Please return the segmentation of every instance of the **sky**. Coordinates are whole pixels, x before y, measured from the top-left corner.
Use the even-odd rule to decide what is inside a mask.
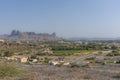
[[[0,0],[0,34],[10,34],[10,33],[13,29],[23,31],[30,31],[38,33],[49,33],[56,32],[58,36],[67,38],[72,37],[86,37],[91,38],[95,37],[110,38],[120,37],[120,0]]]

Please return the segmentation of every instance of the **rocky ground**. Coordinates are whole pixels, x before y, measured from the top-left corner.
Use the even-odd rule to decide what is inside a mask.
[[[31,72],[30,75],[32,76],[29,76],[29,80],[120,80],[120,74],[119,76],[120,67],[119,69],[120,65],[94,65],[83,67],[67,67],[65,66],[59,67],[43,64],[45,65],[24,65],[24,67],[25,67]]]
[[[86,55],[76,56],[72,56],[66,57],[66,59],[70,59],[70,58],[74,60],[72,62],[76,63],[74,64],[76,65],[64,66],[57,66],[46,64],[32,65],[28,65],[24,64],[23,67],[27,69],[27,70],[31,72],[30,73],[31,76],[29,76],[29,80],[120,80],[120,64],[108,63],[105,64],[105,61],[107,58],[111,60],[114,58],[112,57],[108,57],[104,55],[106,54],[84,54]],[[89,57],[96,57],[96,58],[95,62],[90,63],[86,64],[84,61],[84,60]],[[119,57],[118,55],[117,58]]]
[[[28,74],[26,76],[18,78],[11,79],[11,80],[120,80],[120,64],[113,63],[115,59],[119,59],[120,57],[120,56],[113,57],[107,56],[105,55],[107,54],[83,54],[85,55],[73,56],[67,56],[66,55],[65,60],[68,61],[72,62],[72,64],[67,66],[62,66],[58,65],[60,66],[50,65],[49,63],[35,64],[21,64],[21,67],[27,71],[28,71]],[[109,60],[112,61],[113,59],[113,62],[106,62],[106,60],[109,61]],[[90,57],[96,57],[94,58],[96,59],[92,58],[92,59]],[[10,80],[10,79],[6,79],[6,80]],[[90,59],[92,60],[86,60],[89,59]],[[3,80],[2,78],[1,80]]]

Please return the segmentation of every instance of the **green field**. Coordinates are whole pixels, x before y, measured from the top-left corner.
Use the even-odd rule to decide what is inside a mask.
[[[87,53],[91,53],[97,51],[95,50],[54,50],[53,53],[57,55],[67,54],[65,55],[69,54],[67,55],[72,54],[76,54]]]

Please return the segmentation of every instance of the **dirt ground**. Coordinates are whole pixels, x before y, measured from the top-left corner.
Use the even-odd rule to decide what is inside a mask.
[[[90,64],[77,67],[65,66],[56,66],[48,64],[40,64],[32,65],[24,64],[23,67],[27,69],[30,73],[29,79],[27,80],[120,80],[120,64],[108,64],[94,63],[90,63]],[[103,54],[85,54],[87,55],[73,56],[69,56],[65,57],[67,62],[68,58],[69,59],[73,62],[75,62],[81,64],[84,59],[88,57],[92,57],[94,56],[99,59],[101,59],[108,58]],[[116,58],[120,58],[119,56]]]
[[[65,61],[68,61],[73,62],[81,65],[83,66],[58,66],[50,65],[49,63],[35,64],[20,64],[22,68],[28,71],[28,75],[22,78],[23,77],[19,78],[11,79],[5,79],[8,80],[120,80],[120,64],[114,64],[112,63],[108,64],[104,64],[100,62],[99,61],[105,62],[104,61],[108,58],[108,59],[112,59],[116,58],[119,59],[120,57],[120,56],[115,57],[113,58],[114,57],[109,57],[105,56],[105,54],[84,54],[86,55],[72,56],[67,56],[65,57]],[[84,65],[84,60],[90,57],[96,57],[97,61],[98,60],[97,64],[96,62],[94,63],[90,63],[86,65]],[[55,58],[59,56],[53,56]],[[2,78],[1,80],[3,80]]]
[[[60,67],[58,67],[51,65],[53,66],[45,64],[43,65],[24,65],[25,68],[31,72],[29,78],[29,80],[120,80],[120,76],[119,78],[118,74],[120,70],[120,65],[103,65],[105,66],[101,65],[93,65],[85,67],[75,67],[73,68],[64,66]]]

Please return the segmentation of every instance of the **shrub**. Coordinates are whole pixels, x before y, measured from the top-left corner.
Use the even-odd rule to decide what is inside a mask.
[[[35,55],[31,55],[30,58],[35,59],[38,57]]]
[[[10,51],[6,51],[5,53],[4,51],[4,56],[9,57],[15,54],[13,53],[15,52]]]
[[[86,60],[95,60],[95,57],[88,57],[90,58],[86,58]]]
[[[107,60],[104,62],[110,64],[113,63],[115,62],[112,60]]]
[[[13,77],[20,76],[24,74],[24,71],[14,65],[6,63],[2,63],[4,64],[0,65],[0,78],[9,77]]]
[[[64,64],[62,63],[58,64],[55,66],[60,67]]]
[[[49,63],[50,59],[47,57],[45,57],[44,60],[45,63]]]
[[[105,56],[119,56],[120,54],[120,53],[116,52],[112,52],[110,53],[109,53]]]
[[[118,73],[114,76],[113,77],[113,78],[120,79],[120,72]]]
[[[71,63],[70,66],[72,68],[76,67],[80,67],[80,65],[76,63]]]
[[[117,60],[116,63],[119,64],[120,64],[120,60]]]

